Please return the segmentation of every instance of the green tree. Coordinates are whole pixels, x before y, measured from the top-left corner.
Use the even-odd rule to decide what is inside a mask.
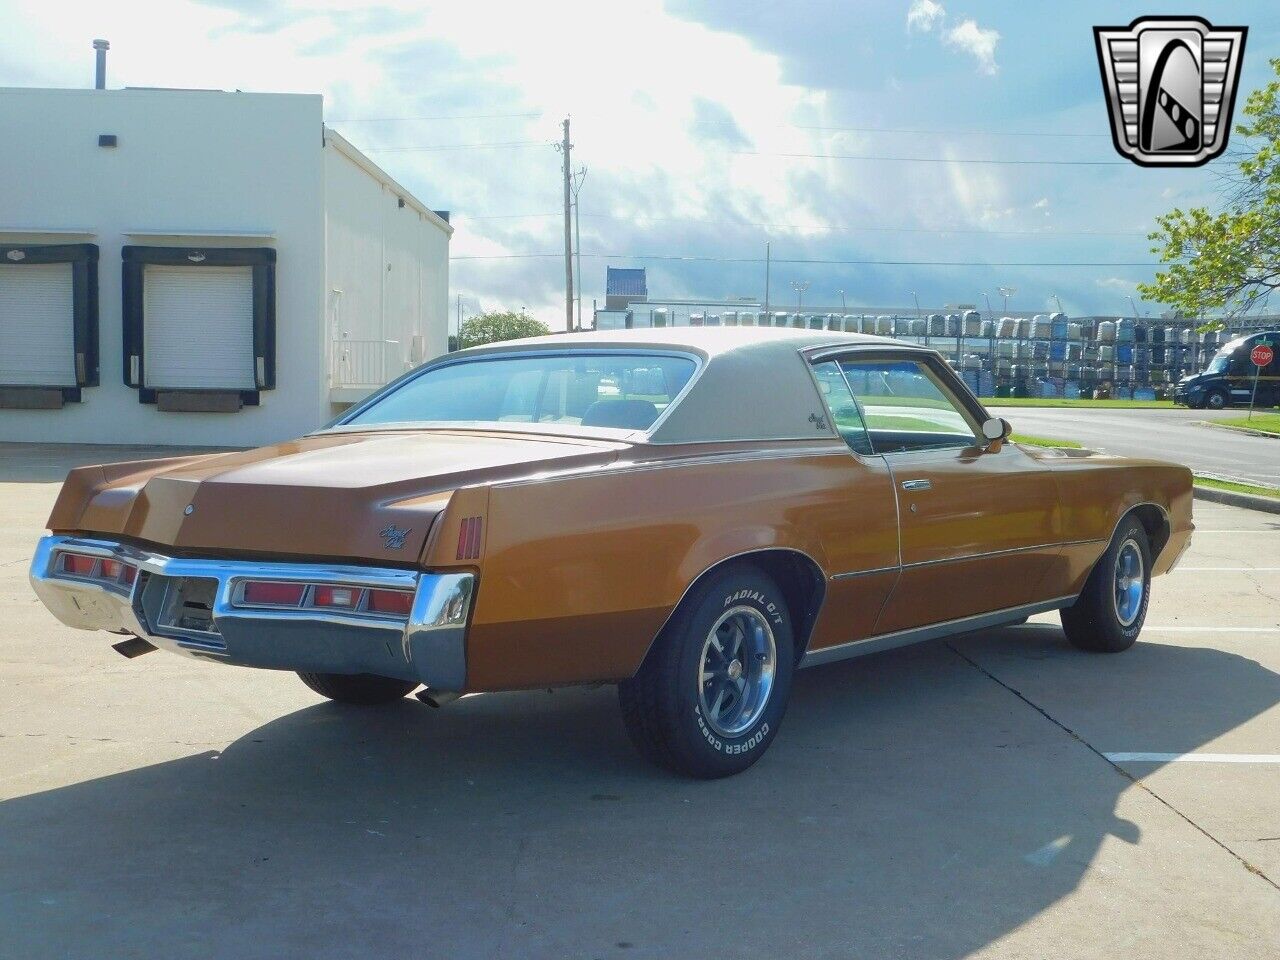
[[[550,330],[544,323],[520,313],[508,311],[482,313],[468,319],[462,324],[458,337],[459,346],[463,348],[527,337],[543,336],[549,334]]]
[[[1249,94],[1243,112],[1244,120],[1235,127],[1236,136],[1246,140],[1231,151],[1237,169],[1222,175],[1223,187],[1220,208],[1216,212],[1204,207],[1173,211],[1156,219],[1159,228],[1149,236],[1158,245],[1151,248],[1168,267],[1157,273],[1153,284],[1138,284],[1141,293],[1147,300],[1167,304],[1184,315],[1195,316],[1207,310],[1223,310],[1229,317],[1263,307],[1272,292],[1280,288],[1280,78]],[[1271,60],[1272,69],[1280,76],[1280,59]]]

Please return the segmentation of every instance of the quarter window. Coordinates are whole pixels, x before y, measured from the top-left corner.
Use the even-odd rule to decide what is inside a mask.
[[[875,452],[868,436],[862,413],[838,364],[834,361],[826,361],[813,365],[814,375],[837,430],[848,445],[856,453],[869,456]]]
[[[962,448],[978,444],[979,427],[974,418],[933,370],[925,363],[914,360],[843,360],[840,365],[852,395],[862,415],[872,449],[878,454],[933,449]]]

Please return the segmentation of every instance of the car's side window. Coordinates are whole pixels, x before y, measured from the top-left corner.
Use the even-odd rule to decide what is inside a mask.
[[[840,365],[853,396],[861,410],[872,448],[878,454],[932,449],[963,448],[979,443],[980,428],[973,416],[926,363],[914,360],[870,358],[841,361]]]
[[[838,364],[834,360],[813,364],[814,374],[836,428],[849,447],[856,453],[869,456],[874,453],[860,409]]]

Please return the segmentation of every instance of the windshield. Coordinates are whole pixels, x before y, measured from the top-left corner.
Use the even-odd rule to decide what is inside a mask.
[[[1220,352],[1213,358],[1205,369],[1204,373],[1215,374],[1224,374],[1227,372],[1230,360],[1230,354],[1225,350]]]
[[[582,351],[577,353],[536,356],[483,358],[441,365],[410,379],[345,422],[349,425],[403,423],[436,424],[473,423],[548,424],[632,430],[648,430],[694,374],[697,364],[683,356],[632,355]]]

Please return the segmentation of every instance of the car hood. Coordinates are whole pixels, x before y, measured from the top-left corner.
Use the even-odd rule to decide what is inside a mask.
[[[276,555],[399,564],[417,562],[434,518],[447,507],[454,490],[612,461],[626,445],[589,439],[468,432],[412,431],[376,431],[365,433],[330,433],[243,452],[78,468],[69,475],[48,522],[53,531],[126,537],[185,553]],[[381,532],[393,526],[406,537],[386,536]]]

